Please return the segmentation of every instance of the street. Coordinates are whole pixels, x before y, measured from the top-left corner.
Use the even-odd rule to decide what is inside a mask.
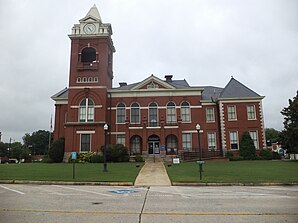
[[[144,223],[159,222],[278,222],[298,222],[298,186],[244,187],[231,186],[211,187],[161,187],[157,186],[151,187],[119,187],[97,186],[51,185],[7,184],[0,184],[0,222],[13,222],[17,223],[34,222],[65,222],[69,223],[84,222],[140,222]]]

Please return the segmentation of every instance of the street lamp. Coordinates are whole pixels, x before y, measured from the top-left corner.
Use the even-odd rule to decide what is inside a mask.
[[[106,123],[105,122],[104,129],[104,155],[103,153],[104,157],[104,168],[103,172],[108,172],[107,168],[106,153],[106,137],[108,128],[108,124]]]
[[[204,161],[202,161],[202,150],[200,144],[200,128],[201,130],[200,124],[197,124],[196,127],[196,129],[198,133],[198,139],[199,155],[199,162],[198,160],[199,168],[200,180],[202,179],[202,175],[203,169],[202,164],[203,166]]]

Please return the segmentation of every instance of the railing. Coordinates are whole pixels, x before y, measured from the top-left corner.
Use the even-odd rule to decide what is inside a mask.
[[[195,160],[200,158],[200,152],[198,151],[184,151],[180,153],[180,158],[183,160]],[[207,151],[203,149],[202,152],[202,159],[205,159],[217,157],[222,157],[222,152],[221,150]]]

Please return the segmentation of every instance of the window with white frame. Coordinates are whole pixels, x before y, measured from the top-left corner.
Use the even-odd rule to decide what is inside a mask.
[[[247,108],[247,116],[248,120],[256,120],[256,116],[255,105],[248,105]]]
[[[253,140],[255,148],[258,149],[259,149],[258,136],[257,131],[250,131],[249,133],[252,140]]]
[[[208,141],[208,150],[212,151],[217,149],[216,146],[216,133],[214,132],[210,133],[207,133]]]
[[[131,152],[134,154],[140,154],[141,152],[141,140],[140,136],[133,136],[131,140]]]
[[[236,131],[231,131],[230,134],[230,148],[232,149],[236,149],[240,148],[238,146],[238,132]]]
[[[233,120],[237,120],[236,110],[236,106],[230,106],[226,107],[228,108],[228,119],[229,121]]]
[[[176,112],[176,107],[174,103],[173,102],[169,102],[167,105],[167,123],[171,124],[172,123],[177,123]]]
[[[119,103],[117,106],[116,114],[117,120],[116,119],[117,123],[118,124],[125,123],[125,105],[123,103]]]
[[[140,111],[139,104],[137,103],[133,103],[131,106],[131,116],[130,123],[133,124],[139,124],[140,122]]]
[[[182,122],[188,122],[192,121],[190,119],[190,107],[189,103],[184,101],[183,103],[182,101],[181,108],[181,116]]]
[[[125,134],[117,134],[116,139],[116,144],[123,144],[121,145],[125,146]]]
[[[182,133],[182,142],[183,150],[186,151],[190,151],[192,150],[192,146],[191,133]]]
[[[91,99],[87,98],[83,100],[82,100],[79,107],[79,121],[82,122],[93,122],[94,120],[94,103]]]
[[[206,108],[206,122],[215,122],[214,108]]]
[[[90,152],[91,150],[91,134],[81,134],[81,138],[80,149],[81,152]]]
[[[158,125],[158,108],[156,103],[152,102],[151,104],[150,102],[149,109],[149,127],[157,127]]]

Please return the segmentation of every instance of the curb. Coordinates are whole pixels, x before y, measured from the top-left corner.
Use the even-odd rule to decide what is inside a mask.
[[[297,186],[298,184],[298,183],[293,182],[291,183],[190,183],[176,182],[172,182],[172,186]]]
[[[54,181],[39,181],[21,180],[0,180],[0,184],[30,184],[49,185],[80,185],[99,186],[134,186],[134,183],[132,182],[72,182]]]

